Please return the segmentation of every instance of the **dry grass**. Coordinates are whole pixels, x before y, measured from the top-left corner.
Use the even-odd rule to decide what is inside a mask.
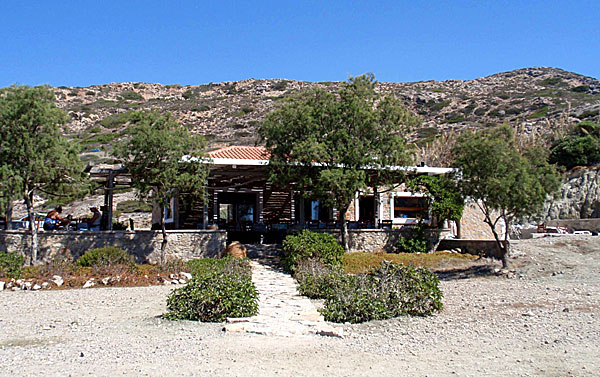
[[[440,270],[450,268],[466,266],[479,257],[470,255],[444,252],[426,253],[371,253],[357,252],[355,253],[348,253],[343,256],[343,265],[345,273],[360,273],[365,272],[373,267],[379,266],[383,260],[388,260],[398,264],[419,266],[428,268],[434,270]]]
[[[101,283],[102,278],[113,277],[107,285],[119,287],[131,287],[157,285],[163,284],[165,278],[172,274],[178,274],[183,271],[190,272],[190,268],[185,263],[168,263],[164,265],[152,265],[148,264],[136,265],[121,265],[98,267],[83,267],[72,264],[66,266],[62,265],[58,268],[48,265],[24,268],[20,278],[34,283],[41,284],[50,280],[53,275],[60,275],[64,280],[64,284],[60,287],[51,284],[52,289],[60,289],[81,288],[89,279],[94,278],[96,282],[96,287],[106,286]]]

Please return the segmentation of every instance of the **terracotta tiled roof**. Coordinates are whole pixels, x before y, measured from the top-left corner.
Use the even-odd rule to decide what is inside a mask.
[[[269,153],[265,147],[241,146],[230,146],[208,152],[208,156],[211,158],[242,159],[259,160],[269,160]]]

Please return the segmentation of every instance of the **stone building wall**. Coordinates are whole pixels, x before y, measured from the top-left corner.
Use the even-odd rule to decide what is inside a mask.
[[[489,239],[495,239],[488,224],[484,223],[484,215],[475,202],[468,202],[465,206],[461,222],[461,238],[464,239],[480,240]],[[502,236],[504,233],[504,223],[500,220],[496,227],[498,234]],[[453,234],[456,235],[456,229],[453,227]]]
[[[411,227],[405,227],[402,229],[371,229],[349,230],[349,242],[350,252],[372,252],[382,250],[389,252],[394,251],[398,238],[411,232]],[[432,247],[442,238],[450,234],[450,229],[438,229],[434,230],[428,230],[427,234],[429,242]],[[334,235],[339,242],[341,242],[341,234],[339,229],[333,230],[318,230],[318,232],[326,232]]]
[[[66,231],[42,232],[38,233],[39,246],[38,257],[36,263],[46,262],[54,255],[65,248],[69,250],[74,257],[79,257],[89,250],[100,247],[109,246],[121,248],[133,255],[138,263],[156,263],[161,261],[161,254],[162,232],[145,230],[141,231],[84,232]],[[178,258],[184,260],[218,255],[226,247],[226,232],[218,230],[172,230],[167,232],[168,242],[164,258]],[[18,252],[24,255],[27,261],[32,261],[29,249],[31,236],[27,231],[0,231],[0,251]]]

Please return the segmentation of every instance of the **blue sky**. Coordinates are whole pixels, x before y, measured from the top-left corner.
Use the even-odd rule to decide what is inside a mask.
[[[281,78],[314,81],[335,81],[372,71],[378,80],[398,82],[428,80],[469,79],[529,66],[553,66],[600,79],[600,1],[301,1],[220,1],[88,0],[35,1],[1,0],[0,5],[0,87],[12,84],[83,86],[113,82],[137,81],[187,85],[254,78]]]

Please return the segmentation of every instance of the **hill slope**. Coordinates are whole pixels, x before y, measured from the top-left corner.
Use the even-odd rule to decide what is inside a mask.
[[[126,119],[122,114],[130,110],[148,109],[172,112],[194,132],[204,135],[212,146],[227,144],[252,144],[256,142],[256,129],[266,114],[292,95],[306,88],[319,87],[334,90],[340,86],[339,82],[314,83],[278,79],[260,80],[249,79],[243,81],[216,83],[194,86],[167,85],[142,83],[116,83],[86,87],[55,87],[59,106],[68,111],[72,118],[65,133],[81,140],[88,149],[99,147],[110,151],[110,144],[125,133]],[[422,128],[413,135],[416,140],[426,141],[445,131],[485,127],[502,123],[518,124],[522,133],[543,133],[558,124],[586,119],[598,119],[600,107],[600,80],[553,68],[525,68],[468,81],[453,80],[404,83],[377,83],[377,90],[383,93],[392,93],[423,118]]]

